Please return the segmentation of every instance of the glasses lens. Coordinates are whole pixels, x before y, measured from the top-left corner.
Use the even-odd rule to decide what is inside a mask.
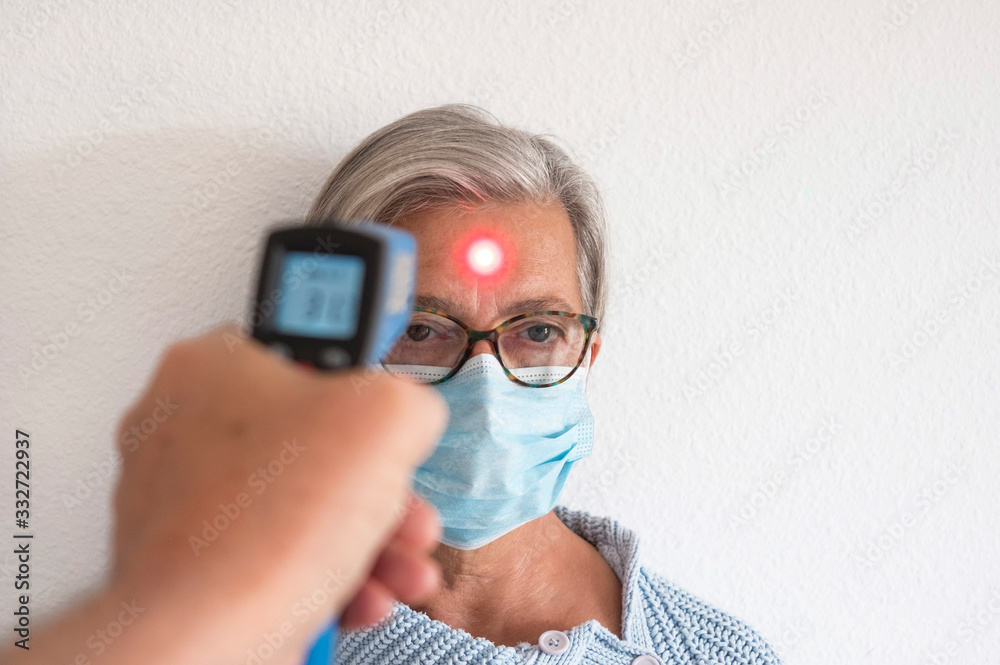
[[[515,321],[499,334],[498,343],[500,357],[506,367],[520,380],[532,385],[542,385],[560,381],[572,372],[581,358],[587,337],[583,324],[576,318],[555,314],[540,314]]]
[[[383,364],[388,372],[418,381],[430,383],[439,380],[448,374],[457,364],[465,352],[467,338],[464,329],[454,322],[436,314],[416,311],[412,314],[409,326],[384,359]]]

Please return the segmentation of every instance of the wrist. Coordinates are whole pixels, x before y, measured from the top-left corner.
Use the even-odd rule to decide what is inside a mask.
[[[108,586],[95,601],[96,612],[103,617],[103,627],[114,621],[122,624],[120,635],[97,659],[80,665],[109,665],[141,663],[145,665],[186,665],[246,662],[248,650],[258,650],[266,637],[279,629],[278,610],[284,605],[272,588],[275,575],[264,575],[257,586],[248,580],[234,588],[230,585],[218,585],[218,570],[214,581],[203,576],[177,578],[170,584],[151,583],[133,584],[123,579]],[[278,665],[294,664],[301,661],[306,635],[299,632],[283,642],[283,648],[269,661]],[[261,598],[270,598],[271,602],[261,602]]]
[[[88,604],[91,628],[84,645],[86,653],[94,663],[129,663],[140,662],[149,665],[197,661],[180,659],[189,640],[190,616],[195,613],[190,607],[187,613],[170,598],[151,594],[147,591],[124,584],[117,583],[107,587]],[[82,661],[78,665],[90,665]]]
[[[60,663],[75,665],[114,665],[138,662],[150,665],[184,662],[176,659],[176,648],[172,646],[162,624],[157,628],[157,615],[171,614],[157,604],[155,612],[149,603],[110,585],[80,600],[72,601],[69,609],[44,622],[31,636],[30,650],[24,651],[17,649],[17,656],[9,648],[0,658],[1,663],[22,663],[26,665]]]
[[[140,662],[144,665],[209,664],[236,662],[240,652],[236,649],[242,643],[237,608],[228,608],[204,594],[205,587],[184,581],[169,586],[158,584],[135,584],[125,580],[114,580],[81,608],[87,618],[85,634],[81,631],[80,647],[64,661],[76,665],[130,665]],[[73,661],[78,652],[87,655],[87,660]]]

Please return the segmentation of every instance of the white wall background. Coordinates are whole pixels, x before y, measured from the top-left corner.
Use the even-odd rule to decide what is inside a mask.
[[[362,6],[326,2],[110,3],[3,1],[0,5],[0,423],[6,440],[19,428],[32,432],[33,607],[49,613],[101,578],[109,551],[112,439],[119,416],[143,386],[170,341],[246,315],[261,229],[302,214],[335,163],[367,133],[415,109],[457,100],[480,104],[510,124],[563,137],[603,184],[613,226],[617,287],[591,394],[599,443],[566,492],[565,504],[615,516],[643,534],[650,565],[687,589],[748,621],[774,643],[789,663],[901,663],[993,663],[1000,646],[999,346],[1000,236],[998,232],[1000,8],[995,2],[729,0],[625,4],[587,0],[500,3],[417,0],[382,0]],[[2,512],[5,532],[13,532],[13,440],[2,441]],[[12,623],[11,549],[3,546],[2,624]]]

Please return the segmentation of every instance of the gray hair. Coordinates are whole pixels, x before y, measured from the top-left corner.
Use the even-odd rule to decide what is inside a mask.
[[[596,183],[552,138],[504,126],[482,108],[463,104],[450,104],[411,113],[372,133],[348,154],[333,171],[308,214],[309,223],[320,224],[331,218],[348,224],[370,219],[390,226],[403,217],[420,211],[450,206],[475,206],[487,203],[548,203],[558,200],[566,210],[576,238],[578,282],[585,312],[601,320],[605,312],[608,292],[608,256],[604,207]]]

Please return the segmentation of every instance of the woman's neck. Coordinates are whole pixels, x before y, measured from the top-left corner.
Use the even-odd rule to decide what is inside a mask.
[[[435,553],[444,573],[441,590],[424,606],[415,608],[444,623],[495,643],[513,646],[522,642],[535,643],[542,632],[553,629],[564,631],[594,618],[616,635],[621,635],[621,585],[615,573],[595,548],[564,525],[552,511],[475,550],[463,550],[441,545]]]

